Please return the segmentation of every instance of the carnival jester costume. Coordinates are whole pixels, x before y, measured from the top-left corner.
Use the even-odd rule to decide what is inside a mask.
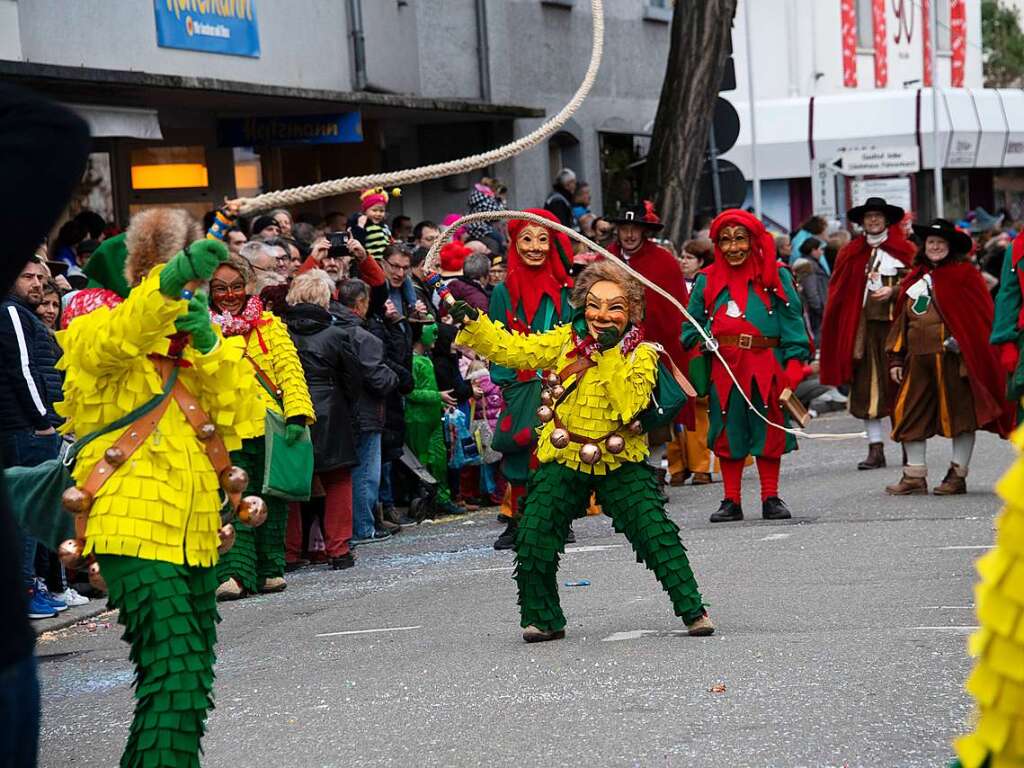
[[[665,515],[663,498],[647,465],[648,441],[636,418],[649,407],[658,376],[658,350],[644,340],[638,324],[643,315],[643,288],[610,262],[592,265],[579,276],[572,300],[577,309],[572,323],[545,333],[528,335],[511,332],[459,301],[452,309],[453,318],[465,323],[456,340],[494,362],[511,368],[553,371],[558,382],[549,390],[538,416],[543,423],[535,456],[539,465],[530,480],[516,539],[516,573],[524,641],[533,642],[563,638],[566,619],[560,607],[557,590],[558,563],[572,519],[584,513],[593,492],[617,531],[628,537],[639,559],[651,569],[671,598],[675,612],[696,636],[714,632],[675,524]]]
[[[239,447],[238,425],[252,417],[250,399],[237,396],[249,374],[240,342],[222,339],[210,323],[207,303],[200,293],[191,298],[190,286],[208,279],[227,252],[221,243],[197,241],[164,264],[173,249],[181,248],[196,234],[185,211],[159,209],[138,214],[128,229],[126,275],[132,290],[122,304],[110,291],[94,303],[86,291],[78,305],[93,310],[72,320],[57,337],[65,353],[59,364],[66,373],[65,400],[56,407],[67,420],[62,430],[80,437],[99,430],[167,392],[151,416],[91,441],[80,450],[72,477],[78,487],[95,489],[95,479],[103,477],[94,493],[79,492],[85,555],[94,554],[109,591],[109,605],[118,610],[136,669],[136,709],[121,766],[196,766],[207,711],[211,706],[217,615],[215,566],[222,537],[231,531],[220,520],[222,481],[214,467],[214,450],[226,461],[226,450]],[[133,435],[148,431],[141,444],[132,443]]]
[[[995,299],[995,311],[991,342],[998,347],[1001,366],[1008,378],[1007,395],[1016,405],[1018,423],[1024,420],[1024,366],[1020,352],[1024,339],[1024,232],[1018,234],[1006,251],[1001,272],[999,289]]]
[[[810,342],[802,315],[801,302],[790,271],[778,268],[773,239],[758,219],[741,210],[726,210],[713,221],[710,234],[715,244],[715,261],[698,275],[692,290],[688,311],[718,342],[721,353],[738,379],[738,387],[717,357],[711,357],[709,390],[710,404],[709,444],[720,461],[726,493],[718,511],[711,516],[711,522],[742,520],[741,480],[745,456],[756,456],[761,485],[762,512],[764,519],[788,519],[792,515],[777,493],[781,456],[797,447],[793,435],[770,426],[747,406],[743,393],[769,421],[788,427],[788,418],[779,401],[785,388],[794,388],[802,376],[803,362],[810,358]],[[690,323],[683,325],[682,336],[684,347],[695,348],[703,339]]]
[[[212,319],[221,329],[225,337],[242,339],[260,407],[255,417],[238,425],[238,433],[243,441],[241,448],[230,455],[233,463],[247,472],[249,481],[247,492],[263,497],[268,513],[266,521],[256,529],[243,523],[236,524],[236,543],[217,566],[218,599],[236,599],[247,593],[282,591],[285,587],[285,535],[288,517],[287,501],[262,493],[265,463],[265,411],[269,410],[283,416],[287,422],[286,441],[292,444],[303,435],[305,427],[314,421],[313,407],[297,352],[285,326],[275,315],[264,310],[260,297],[246,293],[254,281],[247,261],[236,256],[218,267],[210,281]]]
[[[572,250],[568,237],[548,228],[523,220],[511,220],[509,224],[508,274],[505,282],[495,287],[490,300],[488,315],[491,320],[521,334],[542,333],[568,322],[572,317],[571,292],[573,283],[567,269]],[[514,545],[517,525],[522,513],[520,502],[525,494],[536,444],[536,411],[540,404],[541,384],[546,371],[534,369],[521,370],[493,361],[490,373],[492,381],[501,388],[505,406],[498,418],[492,447],[503,454],[501,470],[510,487],[512,515],[506,530],[495,543],[497,549],[510,549]],[[526,210],[557,223],[555,215],[541,209]]]

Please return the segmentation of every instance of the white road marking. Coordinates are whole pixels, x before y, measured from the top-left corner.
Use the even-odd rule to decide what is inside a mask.
[[[993,548],[993,545],[955,545],[951,546],[937,547],[941,550],[988,550]]]
[[[937,605],[933,606],[921,606],[919,610],[938,610],[961,609],[973,610],[975,606],[973,605]]]
[[[417,626],[395,627],[371,629],[342,631],[329,633],[316,634],[316,637],[328,637],[367,634],[406,631],[414,630],[422,628],[422,625],[415,625]]]
[[[602,639],[602,642],[613,642],[627,640],[634,640],[639,639],[646,634],[654,634],[655,630],[630,630],[632,631],[617,632],[607,637]]]
[[[920,626],[907,628],[913,630],[919,630],[934,631],[938,630],[953,631],[974,631],[980,628],[979,626],[973,625],[951,625],[947,626]]]
[[[512,565],[498,567],[488,568],[469,569],[463,572],[466,573],[471,573],[494,572],[502,571],[509,572],[512,570]]]
[[[623,547],[625,545],[619,544],[614,544],[610,545],[596,545],[575,547],[565,548],[565,554],[576,553],[582,553],[604,551]]]
[[[770,534],[758,540],[761,541],[772,541],[785,539],[790,537],[793,534],[785,533],[773,533],[775,534]]]

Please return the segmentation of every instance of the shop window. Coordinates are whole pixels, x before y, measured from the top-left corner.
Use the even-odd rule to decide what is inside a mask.
[[[133,190],[153,190],[199,188],[208,188],[208,173],[204,147],[157,147],[131,149],[131,176]]]
[[[869,50],[874,50],[874,35],[873,0],[856,0],[855,8],[856,12],[857,32],[857,45],[858,49]]]
[[[234,174],[236,193],[239,197],[253,197],[263,192],[262,165],[260,156],[252,148],[244,147],[234,148]]]

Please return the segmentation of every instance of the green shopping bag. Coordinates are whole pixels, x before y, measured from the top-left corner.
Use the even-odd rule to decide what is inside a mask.
[[[306,501],[310,499],[314,462],[314,453],[308,426],[304,430],[304,434],[299,440],[289,446],[286,440],[286,422],[283,416],[275,411],[267,409],[265,420],[265,456],[263,494],[289,501]]]

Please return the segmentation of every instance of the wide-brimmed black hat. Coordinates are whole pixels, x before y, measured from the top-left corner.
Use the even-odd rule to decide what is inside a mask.
[[[921,238],[922,246],[928,236],[940,237],[946,240],[949,244],[951,252],[961,255],[969,254],[973,245],[973,240],[969,235],[959,230],[948,220],[936,218],[929,225],[913,225],[914,234]]]
[[[658,231],[664,226],[654,210],[653,203],[644,200],[642,203],[625,207],[618,215],[602,217],[607,221],[616,225],[633,224],[641,226],[651,231]]]
[[[904,209],[894,205],[888,204],[887,201],[879,197],[870,197],[861,205],[850,209],[847,213],[847,220],[862,226],[865,214],[869,212],[880,212],[884,214],[890,226],[899,222],[903,219],[905,213]]]

